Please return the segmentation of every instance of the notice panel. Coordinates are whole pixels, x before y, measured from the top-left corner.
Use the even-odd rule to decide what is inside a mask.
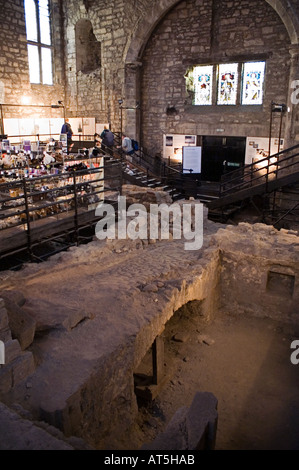
[[[201,173],[202,151],[202,147],[195,147],[187,146],[189,147],[184,146],[183,149],[183,173],[188,174],[196,174]]]

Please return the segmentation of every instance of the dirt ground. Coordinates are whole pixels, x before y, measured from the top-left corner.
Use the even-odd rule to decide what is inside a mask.
[[[291,327],[268,319],[243,317],[217,313],[214,320],[207,324],[201,317],[185,312],[176,312],[175,317],[170,321],[165,332],[165,370],[173,369],[173,374],[158,397],[149,405],[140,405],[139,424],[122,443],[117,443],[118,449],[138,449],[143,443],[152,441],[158,433],[162,432],[174,414],[179,408],[190,405],[196,392],[201,391],[213,393],[218,401],[218,424],[216,444],[216,450],[299,450],[299,366],[292,365],[290,359],[291,351],[290,346],[293,339],[299,338],[299,331]],[[143,371],[150,374],[150,354],[144,362]],[[182,342],[174,341],[179,336]]]
[[[215,236],[223,227],[206,221],[204,227],[205,233],[203,250],[199,253],[185,250],[180,240],[146,245],[122,240],[111,243],[94,242],[84,246],[70,248],[66,253],[53,256],[45,265],[28,265],[18,272],[0,273],[1,288],[20,292],[26,300],[24,310],[34,317],[40,338],[30,346],[42,364],[30,378],[30,390],[20,388],[19,393],[28,408],[36,409],[44,402],[47,410],[60,410],[67,399],[89,379],[94,362],[112,353],[116,348],[138,333],[141,325],[154,320],[157,308],[161,309],[172,300],[174,290],[201,273],[211,262],[211,250],[217,249]],[[216,311],[209,322],[202,316],[201,305],[183,307],[171,317],[164,332],[165,348],[165,371],[168,377],[164,387],[154,401],[146,406],[139,401],[139,417],[131,432],[111,440],[105,450],[137,450],[163,432],[174,414],[183,406],[190,406],[197,391],[214,393],[218,401],[218,425],[216,443],[216,450],[299,450],[299,367],[291,364],[291,341],[299,339],[299,328],[268,319]],[[282,258],[282,247],[295,258],[298,246],[292,234],[288,240],[286,234],[277,235],[271,228],[257,227],[253,229],[241,227],[227,234],[245,250],[250,236],[257,244],[264,257],[270,248],[274,250],[277,262]],[[135,373],[152,374],[150,350]],[[127,368],[128,358],[124,353],[123,360],[115,369],[113,381],[118,384],[118,371]],[[116,424],[118,430],[127,428],[125,422]],[[49,379],[55,370],[55,381]],[[220,232],[219,239],[226,239]]]

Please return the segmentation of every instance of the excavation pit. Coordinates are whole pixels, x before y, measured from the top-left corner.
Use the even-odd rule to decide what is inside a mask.
[[[91,446],[98,449],[139,448],[143,443],[134,438],[134,430],[140,417],[134,380],[142,361],[147,355],[156,339],[164,335],[169,343],[168,328],[179,314],[184,320],[197,317],[184,316],[184,311],[194,305],[200,308],[197,341],[177,341],[183,338],[184,327],[171,335],[171,343],[186,345],[196,352],[198,347],[214,347],[203,330],[225,314],[242,319],[254,319],[281,322],[291,328],[298,328],[299,273],[298,250],[298,236],[284,231],[277,231],[268,226],[243,224],[225,227],[206,221],[204,247],[198,252],[186,252],[182,241],[158,242],[154,244],[117,241],[106,243],[95,241],[85,247],[73,248],[66,253],[57,255],[42,265],[28,265],[22,271],[2,274],[2,294],[20,292],[27,300],[21,308],[36,321],[35,339],[26,350],[32,352],[35,362],[35,371],[0,397],[9,406],[16,402],[31,413],[32,420],[43,420],[58,428],[67,436],[75,435],[82,438]],[[171,383],[170,378],[153,399],[157,401]],[[274,287],[281,277],[283,286],[281,291]],[[166,358],[166,373],[171,369],[171,359]],[[173,361],[175,376],[181,368]],[[186,363],[189,368],[191,355],[186,355]],[[290,367],[289,358],[285,358],[286,367]]]

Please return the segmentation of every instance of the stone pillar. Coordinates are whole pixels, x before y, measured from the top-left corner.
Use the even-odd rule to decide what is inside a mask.
[[[140,81],[141,68],[142,64],[141,62],[135,62],[133,63],[127,63],[125,67],[125,97],[123,105],[123,129],[127,135],[139,141],[140,139],[140,100],[141,98]]]
[[[287,105],[291,111],[286,114],[285,137],[285,144],[284,148],[288,148],[299,143],[299,44],[295,45],[292,45],[289,50],[290,51],[291,59],[288,93],[288,100]]]

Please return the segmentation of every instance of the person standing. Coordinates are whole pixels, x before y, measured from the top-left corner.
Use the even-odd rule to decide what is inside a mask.
[[[103,131],[100,136],[102,140],[101,146],[102,150],[112,155],[113,152],[112,152],[114,144],[114,135],[111,130],[106,127],[108,126],[105,126]]]
[[[66,134],[67,136],[67,144],[68,154],[73,146],[73,142],[72,138],[73,134],[73,130],[72,129],[68,118],[66,118],[64,123],[61,129],[61,134]]]
[[[122,148],[126,155],[132,155],[134,152],[132,145],[132,142],[130,138],[124,134],[122,134]]]

